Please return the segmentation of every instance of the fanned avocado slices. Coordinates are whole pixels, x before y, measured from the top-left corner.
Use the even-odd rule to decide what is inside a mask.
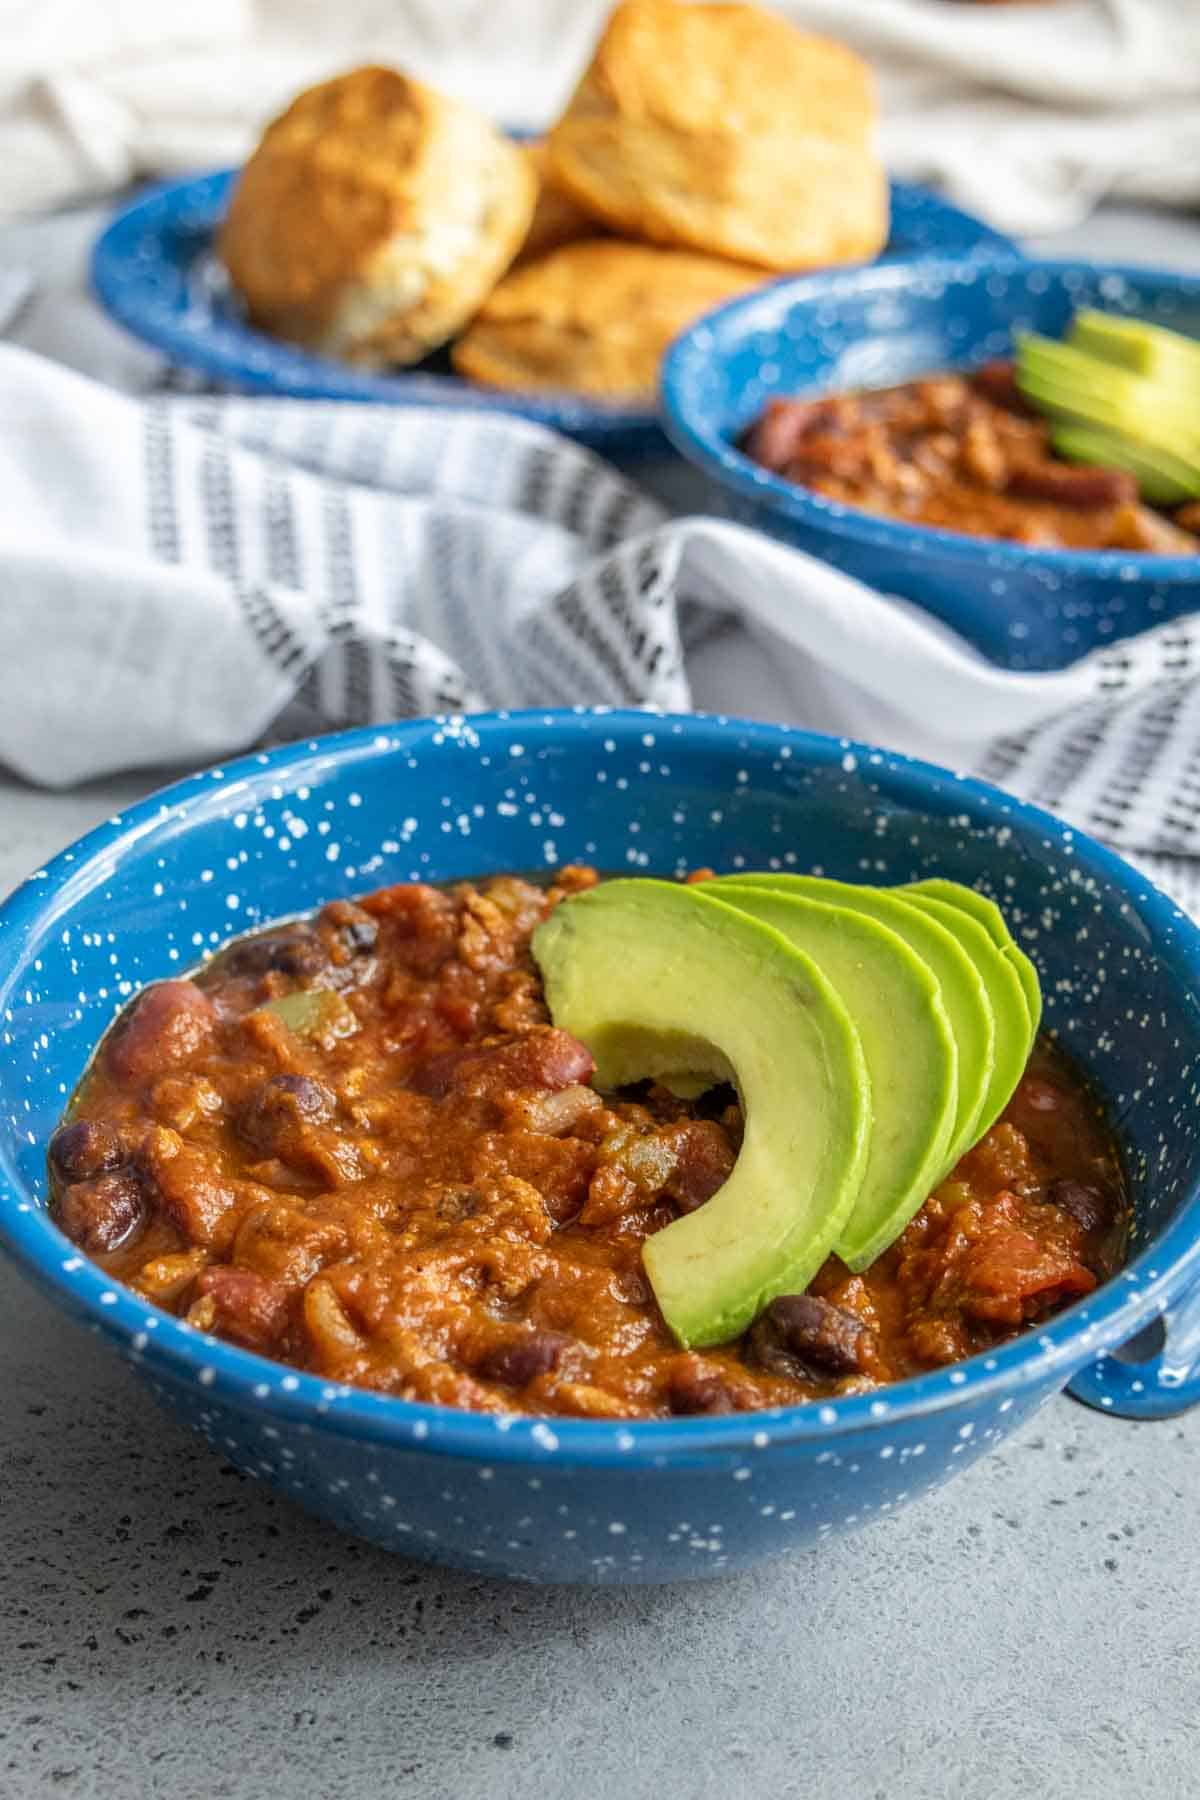
[[[875,920],[895,932],[928,967],[938,982],[958,1051],[958,1088],[954,1126],[939,1181],[980,1134],[979,1121],[987,1098],[996,1054],[996,1028],[987,990],[978,971],[955,938],[940,922],[906,903],[900,890],[880,889],[813,876],[773,873],[719,877],[710,885],[718,891],[736,883],[791,894],[843,907]]]
[[[647,1241],[642,1258],[666,1323],[684,1346],[719,1344],[738,1336],[775,1296],[803,1289],[827,1256],[857,1199],[867,1161],[873,1119],[869,1076],[856,1028],[835,989],[812,961],[775,930],[692,887],[654,880],[613,880],[561,903],[534,934],[533,943],[553,1021],[587,1044],[597,1062],[597,1083],[611,1089],[649,1076],[670,1084],[672,1071],[682,1069],[735,1083],[741,1099],[746,1131],[732,1175],[702,1208],[677,1219]]]
[[[1067,339],[1073,346],[1148,379],[1169,381],[1192,393],[1193,403],[1200,403],[1200,341],[1179,332],[1141,320],[1091,309],[1083,309],[1075,314]]]
[[[833,1248],[852,1269],[863,1269],[897,1237],[926,1197],[996,1119],[1022,1075],[1042,1014],[1037,972],[1013,941],[999,908],[975,891],[941,879],[885,890],[809,876],[747,873],[688,885],[650,879],[614,880],[560,902],[533,937],[553,1021],[589,1046],[602,1088],[650,1078],[687,1097],[724,1080],[737,1085],[744,1121],[743,1142],[732,1173],[711,1200],[657,1232],[643,1247],[643,1262],[668,1327],[685,1347],[719,1344],[738,1336],[773,1298],[804,1289]]]
[[[733,882],[720,885],[720,900],[774,928],[810,957],[835,986],[857,1026],[870,1077],[874,1121],[867,1164],[857,1201],[833,1247],[852,1269],[864,1268],[896,1237],[931,1192],[944,1170],[956,1117],[958,1052],[939,984],[929,968],[895,931],[864,914],[797,895]]]
[[[1036,1037],[1042,1018],[1042,997],[1039,978],[1033,962],[1014,940],[999,905],[977,890],[945,878],[933,877],[909,884],[895,891],[911,895],[923,895],[950,903],[974,918],[986,929],[993,942],[1002,949],[1013,965],[1020,981],[1029,1012],[1032,1037]]]
[[[1033,1040],[1028,1006],[1015,968],[978,920],[952,903],[924,894],[910,893],[905,896],[909,905],[929,913],[956,937],[980,975],[986,987],[996,1025],[996,1051],[983,1109],[975,1127],[976,1140],[988,1130],[1007,1104],[1025,1068]]]

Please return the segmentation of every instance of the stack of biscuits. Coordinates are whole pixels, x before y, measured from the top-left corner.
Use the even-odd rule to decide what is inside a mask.
[[[564,115],[541,144],[517,146],[474,111],[393,70],[363,67],[306,91],[271,125],[240,176],[217,249],[253,323],[278,336],[367,367],[409,366],[449,342],[456,371],[479,384],[522,392],[570,392],[625,405],[652,399],[662,352],[701,313],[777,274],[872,258],[888,237],[887,183],[873,143],[877,110],[869,70],[839,43],[803,33],[769,10],[743,3],[691,5],[685,0],[624,0],[613,13]]]

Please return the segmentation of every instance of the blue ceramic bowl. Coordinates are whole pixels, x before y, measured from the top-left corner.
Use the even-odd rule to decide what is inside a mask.
[[[614,454],[662,453],[666,448],[654,405],[614,406],[581,396],[507,393],[453,376],[444,353],[411,370],[372,372],[287,344],[251,327],[234,301],[211,247],[238,171],[222,170],[152,187],[119,211],[98,239],[92,254],[92,283],[99,301],[120,324],[176,361],[237,389],[287,396],[463,407],[524,416]],[[1013,250],[1012,242],[924,188],[893,182],[888,257],[995,254]]]
[[[1030,329],[1061,337],[1076,309],[1086,306],[1135,315],[1200,337],[1200,277],[1076,263],[978,259],[885,266],[789,280],[721,307],[679,338],[663,363],[663,424],[678,449],[710,477],[713,508],[820,557],[871,586],[921,605],[1000,665],[1021,670],[1060,669],[1089,651],[1200,608],[1200,558],[1039,549],[878,518],[807,491],[759,467],[735,447],[735,441],[773,396],[887,386],[933,370],[965,368],[1011,352],[1013,330]]]
[[[157,1395],[238,1465],[346,1529],[413,1556],[526,1580],[587,1582],[662,1581],[731,1571],[884,1515],[964,1468],[1072,1378],[1096,1404],[1147,1417],[1200,1399],[1200,1375],[1179,1360],[1200,1307],[1181,1305],[1161,1355],[1136,1367],[1102,1355],[1181,1300],[1200,1272],[1200,934],[1169,902],[1114,856],[999,792],[893,755],[773,726],[642,713],[549,713],[450,719],[356,732],[248,758],[177,785],[102,827],[33,876],[0,910],[0,1240],[52,1297],[131,1360]],[[774,1412],[668,1422],[628,1423],[470,1415],[325,1383],[197,1333],[110,1280],[67,1242],[45,1214],[44,1145],[101,1032],[138,984],[181,971],[255,923],[397,878],[441,879],[542,865],[585,857],[611,870],[814,866],[840,878],[900,881],[934,872],[986,885],[1001,898],[1043,973],[1049,1022],[1104,1086],[1119,1120],[1139,1220],[1134,1259],[1122,1276],[1047,1326],[987,1356],[868,1395]]]

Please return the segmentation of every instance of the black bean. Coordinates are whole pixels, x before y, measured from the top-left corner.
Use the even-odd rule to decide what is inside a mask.
[[[747,1336],[747,1357],[772,1373],[794,1377],[850,1373],[860,1369],[873,1334],[858,1316],[828,1301],[806,1294],[779,1296],[765,1309]]]
[[[327,966],[327,954],[318,937],[307,927],[295,926],[259,935],[232,946],[220,960],[220,967],[234,976],[257,976],[276,971],[299,979],[316,974]]]
[[[106,1122],[81,1119],[60,1127],[52,1136],[49,1146],[49,1160],[56,1175],[64,1182],[75,1182],[88,1179],[117,1169],[126,1159],[124,1147],[116,1130]]]
[[[286,1156],[287,1146],[302,1125],[327,1123],[337,1106],[336,1096],[320,1082],[305,1075],[285,1073],[272,1076],[252,1094],[239,1113],[237,1123],[238,1134],[252,1146],[271,1154]]]
[[[1106,1228],[1112,1220],[1113,1206],[1110,1196],[1099,1189],[1072,1178],[1060,1178],[1051,1183],[1046,1196],[1049,1203],[1066,1212],[1087,1232],[1095,1232]]]
[[[64,1189],[55,1203],[55,1215],[62,1230],[81,1248],[91,1254],[111,1252],[126,1243],[145,1226],[147,1215],[146,1197],[141,1180],[131,1168],[125,1168],[101,1174],[92,1179],[73,1183]]]
[[[570,1340],[561,1335],[549,1331],[533,1330],[524,1335],[494,1346],[487,1351],[476,1366],[476,1372],[485,1378],[517,1387],[523,1387],[540,1375],[556,1367]]]

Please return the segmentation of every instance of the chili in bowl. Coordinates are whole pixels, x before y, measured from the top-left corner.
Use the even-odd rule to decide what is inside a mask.
[[[1009,373],[1015,349],[1029,332],[1060,339],[1081,309],[1142,321],[1200,338],[1200,279],[1147,269],[1004,258],[920,262],[796,278],[718,309],[679,338],[663,363],[663,420],[676,447],[708,477],[712,507],[822,558],[880,591],[922,606],[1001,666],[1020,670],[1061,669],[1092,650],[1191,612],[1200,604],[1200,561],[1194,509],[1144,505],[1128,472],[1077,467],[1059,456]]]
[[[1197,1398],[1198,1383],[1164,1355],[1136,1369],[1103,1355],[1183,1296],[1200,1262],[1196,1239],[1197,938],[1192,926],[1118,859],[998,792],[900,758],[771,726],[643,714],[555,713],[418,723],[265,753],[179,785],[84,840],[14,895],[0,914],[7,1058],[0,1151],[3,1242],[62,1305],[114,1342],[169,1404],[238,1462],[344,1527],[411,1554],[525,1579],[627,1581],[717,1574],[868,1521],[965,1466],[1069,1379],[1115,1410],[1154,1414]],[[640,1254],[677,1217],[701,1218],[736,1161],[743,1121],[735,1097],[598,1087],[586,1046],[549,1018],[527,946],[540,921],[620,886],[589,871],[650,871],[675,895],[686,873],[812,870],[857,884],[865,856],[879,888],[937,877],[993,894],[1042,978],[1044,1041],[1001,1118],[861,1278],[829,1262],[796,1305],[722,1346],[681,1347],[656,1311]],[[422,1195],[399,1220],[385,1198],[400,1179]]]

